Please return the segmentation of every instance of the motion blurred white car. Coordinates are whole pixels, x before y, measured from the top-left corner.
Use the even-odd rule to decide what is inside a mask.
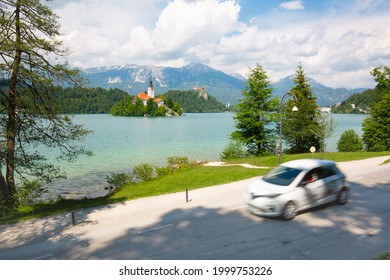
[[[247,188],[247,203],[250,211],[257,215],[267,217],[281,217],[286,220],[290,220],[294,218],[298,212],[316,206],[332,202],[339,204],[343,204],[347,203],[349,194],[349,187],[345,179],[345,175],[337,168],[335,162],[326,160],[304,159],[284,163],[275,168],[263,177],[251,183]]]

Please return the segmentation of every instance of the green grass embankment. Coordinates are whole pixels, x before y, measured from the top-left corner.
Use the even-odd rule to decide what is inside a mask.
[[[160,195],[178,192],[184,192],[187,188],[190,190],[222,184],[228,183],[262,175],[270,169],[254,169],[236,166],[209,167],[198,165],[183,168],[177,172],[156,178],[156,179],[135,184],[130,184],[120,187],[117,192],[109,196],[92,199],[70,200],[61,200],[53,202],[41,203],[26,207],[21,207],[15,211],[6,215],[0,216],[0,224],[6,224],[41,217],[48,216],[77,209],[97,206],[111,204],[144,197]],[[355,153],[327,153],[309,154],[283,155],[283,162],[305,158],[318,158],[332,160],[338,162],[358,160],[373,157],[386,156],[390,156],[390,152],[380,152],[376,153],[368,152],[357,152]],[[278,165],[279,160],[277,156],[271,155],[271,156],[247,158],[228,161],[229,164],[236,164],[245,163],[258,166],[271,168]]]

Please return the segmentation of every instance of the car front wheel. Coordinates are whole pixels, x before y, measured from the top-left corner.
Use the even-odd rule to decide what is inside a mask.
[[[292,220],[297,214],[297,209],[296,205],[292,202],[291,201],[286,204],[282,213],[282,218],[285,220]]]
[[[343,188],[339,193],[337,198],[336,201],[337,204],[342,205],[346,204],[348,200],[348,190],[345,188]]]

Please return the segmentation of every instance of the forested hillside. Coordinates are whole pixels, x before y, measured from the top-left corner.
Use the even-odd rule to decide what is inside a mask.
[[[225,105],[220,102],[214,97],[209,95],[207,100],[201,97],[199,97],[199,93],[192,90],[170,90],[165,93],[163,97],[170,99],[174,102],[177,102],[183,110],[183,112],[190,113],[195,113],[218,112],[222,112],[228,110]]]
[[[53,98],[56,100],[62,113],[69,114],[83,114],[106,113],[110,113],[110,110],[114,104],[123,99],[129,94],[119,89],[88,88],[67,88],[57,87],[52,93]]]
[[[331,112],[338,113],[370,113],[370,109],[377,103],[382,100],[383,96],[384,96],[384,92],[374,88],[375,89],[370,89],[363,92],[354,94],[340,104],[334,105]]]

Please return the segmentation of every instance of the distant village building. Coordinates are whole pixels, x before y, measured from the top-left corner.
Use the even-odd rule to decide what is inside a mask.
[[[321,112],[326,113],[331,113],[331,107],[322,107],[320,108]]]
[[[160,98],[155,98],[155,93],[153,85],[152,78],[150,78],[148,90],[144,92],[138,93],[136,97],[142,100],[144,105],[146,106],[148,100],[151,99],[155,99],[153,100],[156,104],[157,102],[158,107],[164,105],[164,101]]]

